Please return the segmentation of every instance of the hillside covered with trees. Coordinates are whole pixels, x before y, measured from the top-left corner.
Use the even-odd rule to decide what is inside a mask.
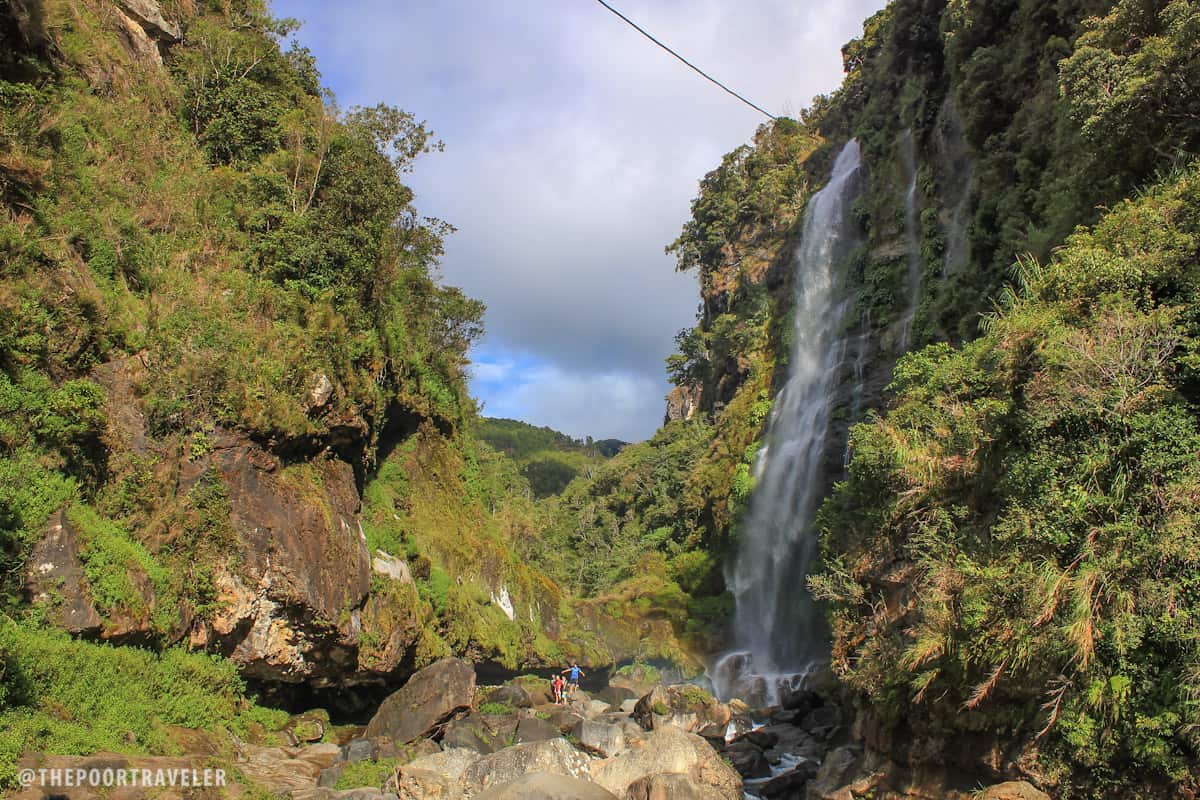
[[[289,40],[295,26],[257,0],[0,0],[0,788],[11,789],[25,754],[178,754],[197,734],[225,742],[211,756],[296,743],[297,711],[320,705],[319,720],[362,721],[419,670],[457,656],[504,678],[579,663],[645,691],[664,675],[696,680],[733,638],[730,570],[746,537],[756,478],[794,346],[797,257],[807,207],[849,139],[862,146],[862,185],[852,205],[852,243],[837,269],[840,351],[820,469],[819,564],[792,582],[811,591],[829,628],[830,678],[802,711],[837,707],[846,724],[820,726],[839,747],[811,778],[810,796],[926,797],[1003,780],[1026,780],[1055,798],[1192,797],[1200,788],[1197,526],[1200,504],[1200,5],[1190,0],[892,0],[843,51],[846,81],[795,119],[772,120],[706,174],[670,253],[697,281],[701,310],[665,363],[673,385],[664,426],[646,442],[580,441],[522,422],[481,418],[467,387],[469,350],[482,334],[483,305],[439,280],[436,266],[451,225],[424,215],[404,176],[441,147],[429,126],[397,107],[339,108],[310,52]],[[724,710],[724,726],[772,711],[718,703],[696,686],[646,695],[645,720]],[[491,698],[466,704],[489,719],[517,712]],[[380,775],[417,754],[389,755]]]

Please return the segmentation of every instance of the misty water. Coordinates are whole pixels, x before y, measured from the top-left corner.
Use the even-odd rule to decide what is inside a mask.
[[[777,702],[781,687],[799,685],[810,669],[828,659],[827,630],[804,584],[818,546],[812,520],[824,486],[829,424],[848,345],[842,330],[849,300],[840,286],[845,257],[855,242],[851,206],[860,189],[861,153],[857,141],[852,140],[840,151],[827,186],[812,197],[806,209],[801,240],[794,257],[795,282],[794,331],[786,384],[776,397],[768,429],[767,444],[758,461],[758,477],[735,563],[728,578],[735,600],[734,649],[718,658],[709,674],[721,698],[739,697],[767,704]]]

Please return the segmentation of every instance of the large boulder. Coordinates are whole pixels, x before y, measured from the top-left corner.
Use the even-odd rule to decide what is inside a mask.
[[[587,776],[589,759],[561,738],[551,740],[518,744],[504,749],[480,759],[469,766],[462,775],[463,782],[469,786],[484,789],[508,783],[528,774],[539,772],[578,778]]]
[[[712,787],[699,784],[691,776],[675,773],[660,773],[642,778],[632,784],[624,796],[625,800],[723,800],[727,795]]]
[[[594,695],[596,699],[606,702],[612,708],[620,708],[625,701],[631,699],[636,701],[638,694],[628,687],[610,685],[601,690]]]
[[[573,736],[580,746],[592,753],[605,758],[617,755],[626,749],[625,735],[620,725],[588,720],[583,720],[578,723],[573,731]]]
[[[690,683],[665,687],[656,687],[637,702],[632,716],[645,730],[653,730],[663,726],[673,726],[692,733],[723,733],[732,716],[729,707],[716,699],[705,690]]]
[[[415,759],[404,767],[404,771],[421,770],[445,776],[453,781],[459,781],[467,770],[482,758],[477,752],[460,748],[447,748],[445,750]]]
[[[761,748],[749,741],[743,740],[726,747],[723,754],[725,758],[742,777],[751,779],[769,777],[771,772],[770,765]]]
[[[529,708],[534,704],[529,691],[525,687],[518,684],[507,684],[492,690],[488,696],[488,702],[505,704],[514,708]]]
[[[974,797],[978,800],[1051,800],[1050,796],[1024,781],[1013,781],[989,787]]]
[[[616,796],[596,784],[577,778],[548,773],[531,773],[506,783],[488,789],[476,796],[478,800],[619,800]]]
[[[540,741],[544,741],[560,737],[562,733],[557,726],[548,720],[533,716],[521,717],[516,728],[516,743],[522,743]]]
[[[482,754],[491,754],[514,743],[518,727],[518,718],[514,715],[495,715],[473,714],[468,717],[451,721],[446,725],[442,740],[443,746],[470,749]]]
[[[470,707],[475,690],[475,674],[471,663],[457,658],[444,658],[420,670],[401,688],[387,697],[368,724],[365,733],[366,737],[387,736],[399,743],[405,743],[432,733],[456,713]]]
[[[664,726],[656,729],[640,742],[614,757],[592,762],[590,768],[593,781],[619,796],[625,796],[631,786],[644,778],[662,773],[675,773],[687,776],[698,786],[705,787],[715,800],[741,800],[743,793],[741,776],[728,765],[702,737],[671,726]]]

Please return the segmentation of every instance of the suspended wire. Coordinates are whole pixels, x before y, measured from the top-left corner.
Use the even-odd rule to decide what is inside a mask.
[[[694,71],[743,103],[773,120],[778,118],[733,90],[692,63],[637,24],[604,0],[596,0],[599,4],[603,6],[648,39]]]

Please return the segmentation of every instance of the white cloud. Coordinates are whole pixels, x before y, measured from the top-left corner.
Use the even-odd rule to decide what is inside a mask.
[[[594,421],[569,431],[601,436],[612,425],[631,439],[647,435],[660,423],[665,382],[662,364],[678,328],[692,324],[698,300],[693,276],[676,274],[663,248],[681,228],[699,180],[728,151],[748,140],[763,118],[678,64],[596,3],[549,0],[411,2],[274,0],[275,13],[306,19],[300,38],[316,52],[323,72],[344,105],[391,102],[426,118],[447,144],[447,152],[428,156],[409,177],[422,212],[443,218],[460,228],[448,244],[443,270],[446,279],[488,304],[486,352],[532,354],[541,367],[514,358],[512,370],[530,370],[505,406],[540,424],[572,424]],[[687,56],[770,111],[796,110],[837,85],[841,75],[840,47],[885,0],[851,0],[834,4],[812,0],[621,0],[617,7]],[[576,392],[608,386],[610,403],[590,403]],[[637,417],[616,424],[610,409]],[[486,413],[500,413],[492,400]]]

